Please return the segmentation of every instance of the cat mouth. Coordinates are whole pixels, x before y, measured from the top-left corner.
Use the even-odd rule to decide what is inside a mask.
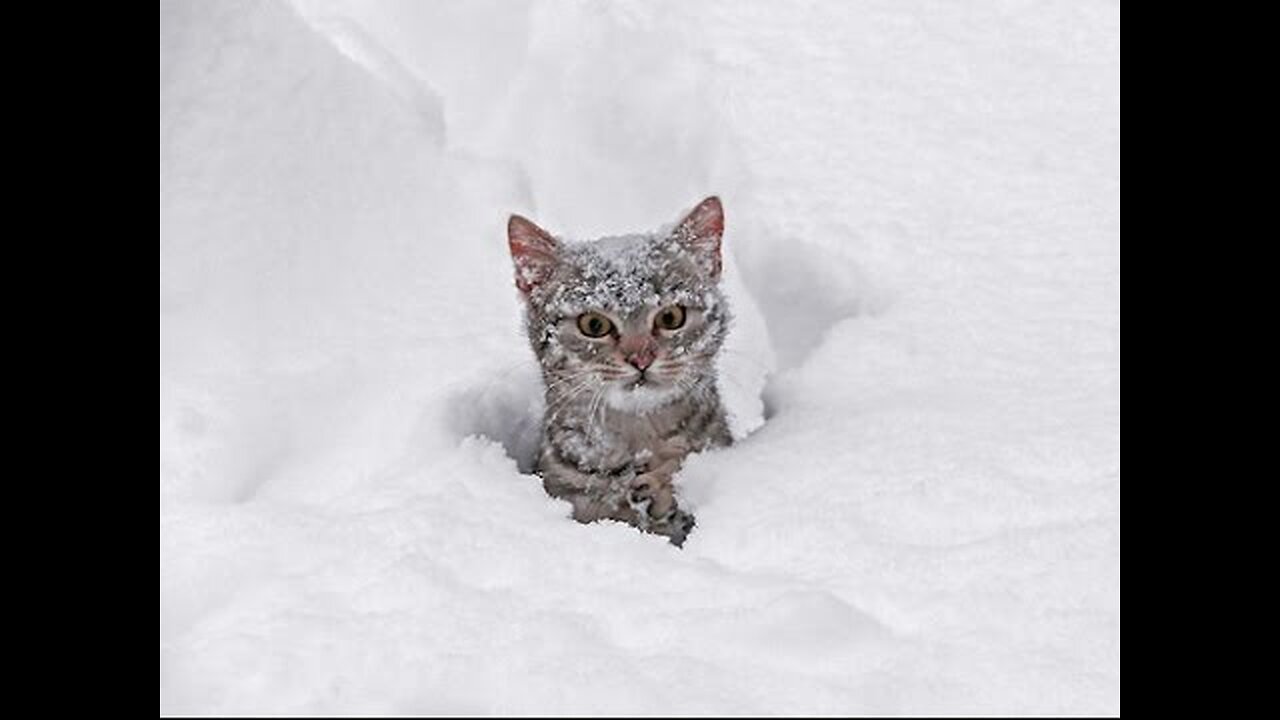
[[[637,390],[643,388],[652,389],[661,385],[650,375],[642,372],[625,381],[622,384],[623,389],[630,390]]]
[[[669,403],[675,397],[670,386],[662,386],[651,378],[637,377],[625,382],[620,382],[605,394],[605,401],[614,409],[632,412],[645,413]]]

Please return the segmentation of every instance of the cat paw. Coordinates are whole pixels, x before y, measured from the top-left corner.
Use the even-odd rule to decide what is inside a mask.
[[[689,533],[696,523],[694,516],[678,508],[675,500],[670,474],[666,473],[651,472],[638,475],[632,483],[627,498],[630,508],[637,513],[638,527],[648,532],[668,537],[671,543],[678,547],[682,546]]]
[[[628,501],[632,508],[654,519],[664,518],[674,511],[676,505],[669,475],[651,472],[638,475],[632,483],[628,495]]]
[[[682,510],[676,509],[665,518],[655,523],[650,524],[649,531],[661,535],[666,536],[673,545],[681,547],[696,524],[696,520],[693,515]]]

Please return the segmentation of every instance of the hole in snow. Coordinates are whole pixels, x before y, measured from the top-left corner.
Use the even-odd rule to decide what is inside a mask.
[[[802,240],[771,228],[749,229],[732,250],[737,277],[744,298],[738,299],[734,312],[755,338],[748,341],[753,357],[747,360],[758,368],[765,362],[769,368],[757,386],[753,398],[759,413],[753,430],[771,419],[786,405],[785,387],[776,380],[802,365],[823,343],[829,330],[847,319],[880,312],[885,304],[883,294],[851,256],[863,245],[845,229],[828,227],[818,241]]]
[[[462,437],[476,435],[500,442],[508,456],[515,460],[521,473],[532,474],[540,442],[542,407],[542,382],[531,357],[528,362],[511,371],[489,378],[484,384],[464,391],[456,395],[450,403],[450,427],[456,429]]]
[[[737,258],[743,282],[763,317],[779,370],[800,366],[820,344],[829,329],[843,320],[863,314],[868,303],[869,284],[860,268],[844,255],[827,248],[795,240],[781,242],[748,244],[738,250]],[[766,417],[770,416],[775,404],[765,392]]]

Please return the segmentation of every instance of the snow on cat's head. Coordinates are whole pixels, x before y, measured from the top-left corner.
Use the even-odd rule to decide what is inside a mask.
[[[590,242],[562,242],[520,215],[510,217],[507,236],[515,268],[516,284],[526,301],[528,334],[548,384],[564,401],[600,399],[617,410],[641,413],[662,406],[689,393],[702,392],[713,379],[715,357],[727,332],[728,310],[718,284],[721,270],[720,244],[724,226],[723,211],[718,197],[707,198],[672,228],[653,233],[601,238]]]

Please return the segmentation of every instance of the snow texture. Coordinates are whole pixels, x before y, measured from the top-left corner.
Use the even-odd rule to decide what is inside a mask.
[[[1119,713],[1120,687],[1120,181],[1119,4],[1111,2],[523,2],[218,2],[161,2],[160,709],[170,713]],[[725,200],[725,286],[736,321],[722,359],[722,385],[740,443],[691,458],[676,480],[700,523],[682,550],[620,524],[577,525],[527,472],[537,442],[538,374],[521,325],[504,230],[510,211],[556,232],[583,238],[653,229],[712,192]]]

